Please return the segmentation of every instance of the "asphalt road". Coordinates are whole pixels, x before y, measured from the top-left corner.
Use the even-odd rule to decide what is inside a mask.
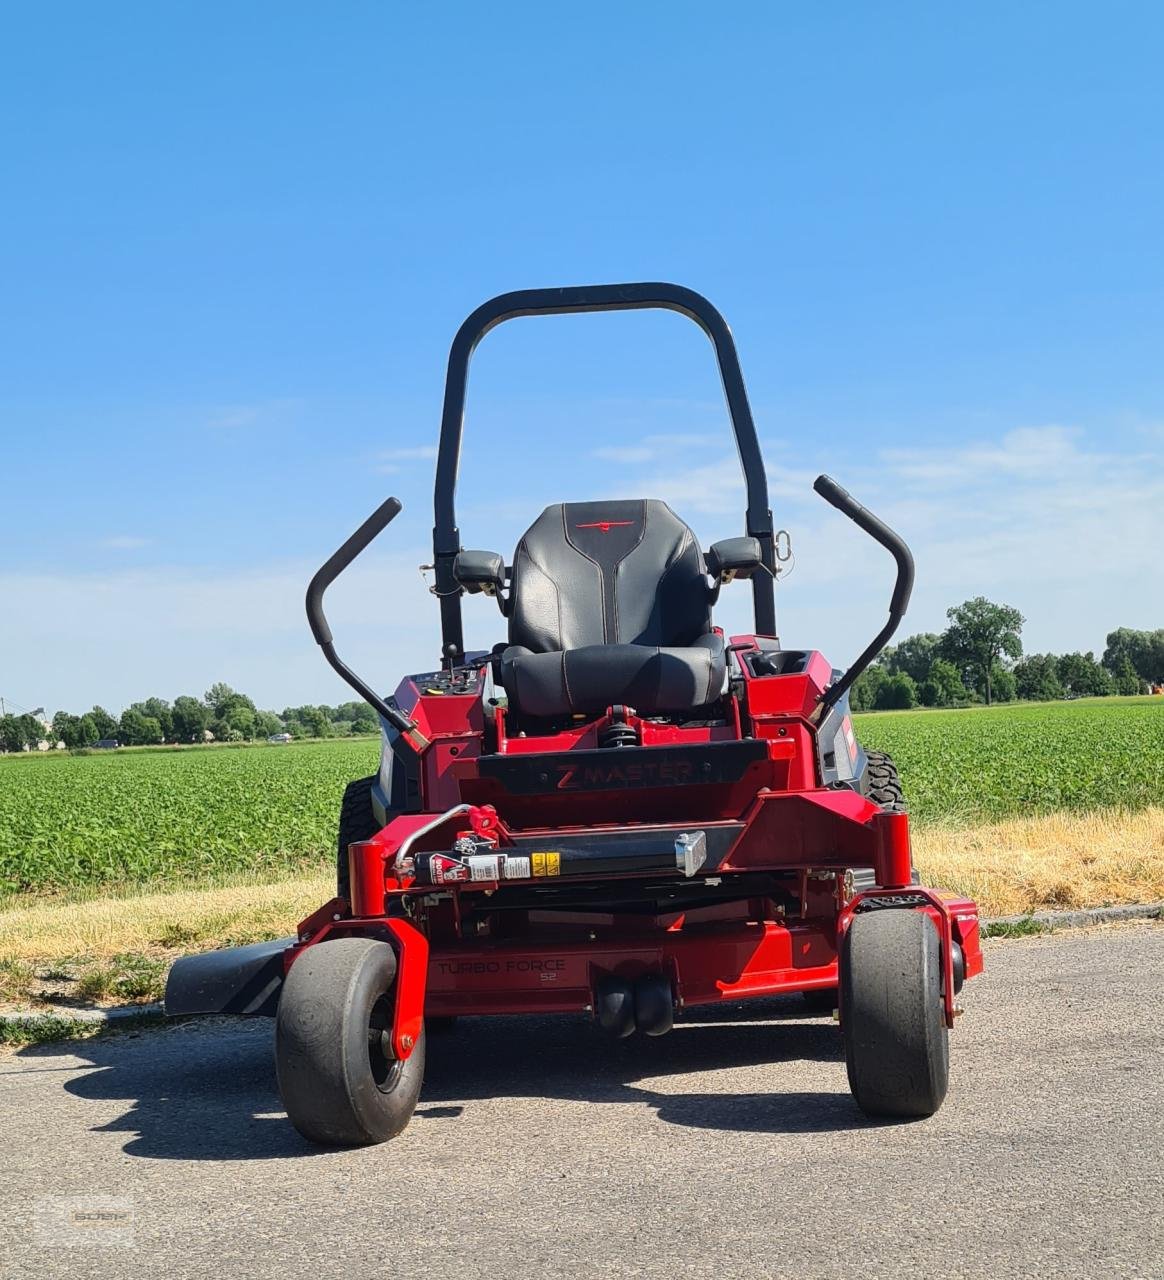
[[[215,1276],[558,1277],[688,1276],[727,1277],[1164,1277],[1164,1071],[1164,1033],[1156,1003],[1164,977],[1164,926],[1145,924],[987,944],[988,972],[963,992],[967,1012],[952,1035],[952,1090],[941,1113],[926,1122],[884,1126],[864,1121],[849,1099],[837,1030],[829,1020],[803,1020],[795,1003],[769,1002],[718,1009],[658,1040],[610,1043],[582,1020],[469,1020],[430,1046],[428,1082],[415,1119],[402,1138],[382,1148],[315,1153],[287,1125],[274,1088],[269,1023],[193,1023],[77,1045],[39,1047],[0,1057],[0,1277]]]

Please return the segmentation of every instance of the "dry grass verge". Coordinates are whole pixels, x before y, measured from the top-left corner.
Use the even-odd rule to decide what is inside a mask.
[[[1012,819],[986,825],[952,828],[925,826],[913,831],[914,859],[923,882],[966,893],[977,900],[985,916],[1015,915],[1038,911],[1164,901],[1164,808],[1156,807],[1136,812],[1109,811],[1084,814],[1059,813],[1043,817]]]
[[[334,881],[325,871],[316,876],[269,884],[239,884],[225,887],[78,901],[32,898],[24,902],[12,898],[0,915],[0,957],[5,961],[42,963],[79,957],[107,962],[127,953],[162,956],[218,946],[240,945],[293,932],[295,924],[334,894]]]

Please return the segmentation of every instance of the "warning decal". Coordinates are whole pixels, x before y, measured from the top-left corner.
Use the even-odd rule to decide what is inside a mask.
[[[561,856],[559,852],[553,851],[531,853],[530,860],[533,877],[559,876],[561,869]]]

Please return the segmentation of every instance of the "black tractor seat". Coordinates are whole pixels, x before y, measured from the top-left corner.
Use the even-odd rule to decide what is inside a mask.
[[[712,595],[702,553],[692,531],[660,500],[642,499],[550,505],[527,532],[515,551],[508,602],[510,643],[501,656],[501,683],[517,712],[536,719],[598,713],[615,704],[630,705],[644,715],[693,712],[719,700],[727,683],[724,639],[711,629]]]

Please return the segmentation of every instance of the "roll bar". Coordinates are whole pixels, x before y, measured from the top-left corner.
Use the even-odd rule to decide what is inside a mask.
[[[451,665],[464,655],[460,587],[453,575],[453,562],[462,545],[454,511],[470,360],[479,342],[494,327],[516,317],[641,309],[661,309],[679,312],[698,324],[713,342],[748,495],[744,532],[760,540],[763,564],[771,571],[752,578],[756,633],[776,635],[774,592],[775,550],[766,474],[732,333],[720,312],[703,295],[674,284],[655,282],[527,290],[501,294],[478,307],[462,324],[451,345],[445,389],[435,483],[433,543],[436,591],[440,599],[443,661]]]
[[[897,565],[897,575],[889,607],[889,619],[883,628],[838,681],[825,692],[815,713],[818,720],[823,722],[831,707],[844,695],[882,650],[897,629],[906,611],[914,583],[914,561],[908,546],[898,534],[854,498],[831,477],[821,474],[814,483],[814,490],[892,553]]]

